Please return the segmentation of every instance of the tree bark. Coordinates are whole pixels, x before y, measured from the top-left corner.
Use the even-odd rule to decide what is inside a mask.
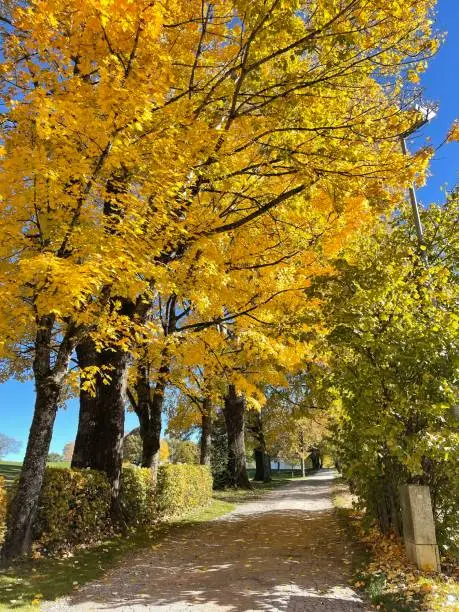
[[[115,520],[122,523],[122,519],[119,504],[119,497],[122,463],[122,450],[124,435],[124,425],[128,370],[131,358],[130,352],[114,346],[108,346],[97,352],[91,340],[85,340],[76,348],[80,367],[96,366],[102,369],[108,380],[103,379],[99,373],[95,378],[95,397],[80,389],[80,412],[78,430],[72,462],[72,467],[89,468],[105,472],[110,483],[112,495],[112,515]],[[141,299],[136,303],[124,298],[116,298],[122,305],[119,313],[131,319],[136,315],[141,319],[146,316],[148,307]]]
[[[97,400],[97,419],[94,429],[92,457],[89,467],[93,469],[105,472],[111,485],[112,513],[116,519],[120,519],[119,504],[119,495],[121,479],[122,459],[122,449],[123,443],[127,379],[130,357],[129,353],[121,349],[112,349],[106,348],[101,351],[98,361],[100,365],[110,368],[107,372],[110,377],[108,383],[104,384],[99,380],[99,390]]]
[[[267,452],[266,443],[263,430],[263,424],[261,412],[252,411],[250,415],[249,424],[248,426],[255,440],[257,445],[254,451],[256,470],[254,480],[258,481],[269,482],[271,479],[271,471],[270,458]]]
[[[251,488],[246,467],[246,455],[245,450],[244,427],[245,399],[241,396],[238,396],[234,385],[230,385],[227,393],[224,399],[224,406],[223,410],[228,436],[228,470],[230,477],[230,484],[235,487],[245,488],[247,489]]]
[[[302,476],[304,479],[305,475],[305,458],[306,450],[304,432],[302,428],[300,431],[300,443],[301,453],[300,457],[301,469]]]
[[[320,469],[320,454],[318,449],[314,447],[313,447],[310,452],[310,457],[312,462],[313,468],[313,469],[317,470]]]
[[[94,395],[81,387],[83,381],[80,376],[80,393],[79,395],[80,403],[78,429],[71,464],[71,468],[88,468],[92,467],[94,454],[98,443],[96,437],[96,425],[102,417],[99,413],[99,397],[102,385],[98,376],[94,384]],[[96,366],[98,362],[98,357],[94,342],[89,338],[87,338],[77,346],[76,350],[80,371],[85,368],[92,366]]]
[[[137,398],[135,402],[135,410],[139,419],[140,429],[139,429],[142,440],[142,467],[147,467],[152,469],[152,478],[155,483],[160,460],[160,440],[162,424],[162,410],[164,402],[164,396],[166,385],[164,378],[168,371],[168,367],[163,364],[159,372],[157,381],[153,390],[151,388],[149,368],[145,365],[139,365],[137,369],[137,377],[135,385]]]
[[[254,451],[256,470],[254,480],[259,481],[267,482],[271,481],[271,473],[270,458],[268,454],[259,448]]]
[[[106,368],[106,373],[109,378],[108,383],[98,374],[95,381],[95,395],[91,396],[88,392],[80,389],[80,408],[78,430],[71,464],[72,468],[88,468],[105,472],[111,485],[112,505],[112,514],[116,521],[121,520],[119,505],[119,493],[121,476],[127,377],[130,358],[130,354],[124,350],[107,348],[97,353],[91,340],[82,342],[76,349],[80,367],[95,366]]]
[[[16,557],[30,552],[31,548],[34,522],[36,516],[55,419],[71,354],[74,348],[71,334],[66,334],[61,343],[55,363],[51,363],[51,343],[54,324],[54,316],[42,316],[39,321],[35,342],[35,356],[33,365],[36,393],[33,421],[30,430],[26,452],[16,493],[13,500],[7,523],[7,532],[2,551],[2,562],[6,564]]]
[[[201,415],[201,428],[200,451],[200,464],[210,467],[211,463],[211,444],[212,424],[211,403],[209,398],[204,398]]]
[[[140,430],[143,445],[142,458],[142,466],[151,468],[153,483],[156,483],[158,470],[160,462],[160,440],[162,424],[162,412],[170,365],[170,358],[166,344],[161,351],[161,364],[157,375],[157,379],[153,391],[151,387],[151,378],[147,355],[137,368],[136,391],[136,399],[130,393],[130,400],[139,418]],[[172,334],[176,328],[176,295],[172,294],[167,301],[166,306],[165,320],[163,322],[163,328],[165,336]]]

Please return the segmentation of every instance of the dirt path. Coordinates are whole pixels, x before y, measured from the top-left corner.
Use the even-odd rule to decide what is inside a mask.
[[[45,607],[49,611],[74,610],[160,611],[229,612],[267,611],[307,612],[311,611],[348,612],[368,610],[348,586],[353,548],[333,511],[330,495],[333,471],[323,470],[306,480],[293,482],[264,496],[261,500],[240,505],[235,511],[215,521],[183,529],[171,534],[156,547],[137,553],[106,574],[102,580],[90,583],[70,597]]]

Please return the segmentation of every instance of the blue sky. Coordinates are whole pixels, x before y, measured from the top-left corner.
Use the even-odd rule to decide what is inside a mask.
[[[430,138],[430,144],[436,147],[441,144],[454,120],[459,117],[459,0],[439,0],[437,28],[447,34],[446,41],[436,57],[431,62],[428,70],[423,77],[422,81],[427,99],[439,103],[440,109],[436,118],[417,135],[411,146],[415,148],[426,143],[426,139]],[[22,442],[22,449],[20,453],[8,455],[5,459],[14,460],[22,459],[32,418],[34,401],[34,388],[32,382],[20,383],[12,380],[0,385],[0,431]],[[442,146],[437,152],[431,166],[431,174],[427,186],[420,190],[419,196],[423,204],[444,201],[443,187],[453,188],[459,177],[459,142]],[[70,400],[65,408],[58,411],[51,447],[52,452],[62,452],[65,443],[75,438],[78,418],[78,401]],[[129,412],[126,418],[126,431],[138,426],[137,416]]]
[[[440,105],[437,117],[427,126],[423,129],[413,144],[413,148],[426,143],[426,137],[432,138],[429,144],[435,147],[439,146],[445,138],[454,120],[459,118],[459,0],[439,0],[437,6],[437,29],[447,33],[446,41],[436,56],[431,61],[428,69],[421,80],[425,91],[425,98]],[[419,193],[420,200],[425,204],[444,201],[444,195],[441,189],[447,186],[450,190],[459,180],[459,143],[450,143],[441,147],[436,153],[431,165],[428,183]]]

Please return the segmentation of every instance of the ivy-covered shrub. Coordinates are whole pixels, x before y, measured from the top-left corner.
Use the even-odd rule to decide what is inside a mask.
[[[4,529],[6,517],[7,502],[7,498],[5,486],[5,481],[4,477],[0,476],[0,540],[1,540]]]
[[[156,513],[158,517],[175,516],[194,508],[208,504],[212,497],[212,477],[209,468],[199,465],[175,464],[166,464],[159,468],[155,500]]]
[[[122,472],[120,502],[124,518],[128,526],[135,528],[141,525],[146,525],[152,521],[154,509],[153,502],[153,485],[151,469],[138,467],[133,465],[124,465]]]
[[[104,473],[92,470],[79,470],[52,468],[47,467],[45,473],[43,487],[41,492],[36,522],[34,527],[36,539],[44,549],[53,550],[70,548],[77,544],[94,542],[111,532],[110,509],[110,485]]]

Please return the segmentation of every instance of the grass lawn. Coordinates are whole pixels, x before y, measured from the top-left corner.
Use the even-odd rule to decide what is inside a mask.
[[[6,485],[9,486],[19,474],[21,469],[22,463],[20,462],[16,462],[0,461],[0,476],[5,477]]]
[[[22,462],[6,461],[0,461],[0,476],[4,477],[6,481],[6,485],[9,486],[20,473],[22,465]],[[70,467],[70,462],[51,462],[47,464],[49,467],[62,468]]]

